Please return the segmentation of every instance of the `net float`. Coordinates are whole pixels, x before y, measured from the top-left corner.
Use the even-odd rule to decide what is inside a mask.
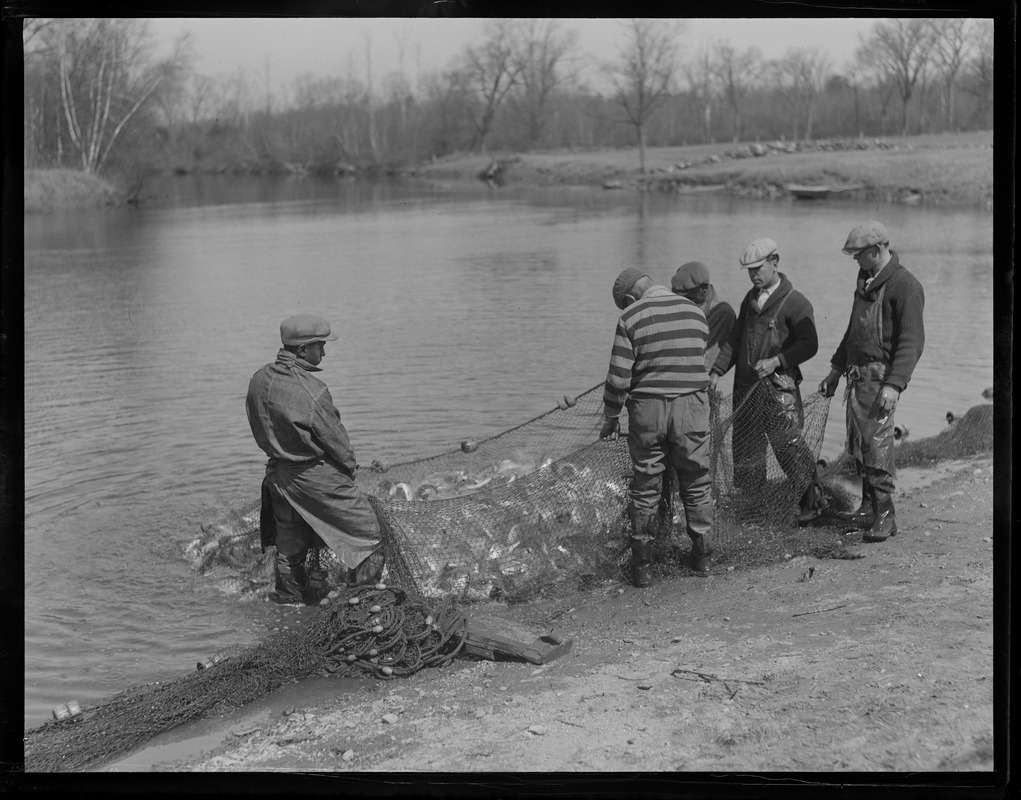
[[[77,701],[70,701],[54,708],[52,712],[54,719],[59,721],[73,717],[81,713],[81,709]]]
[[[349,598],[349,604],[353,605],[357,605],[360,601],[360,599],[357,595],[353,597]]]
[[[373,648],[368,651],[368,655],[371,657],[374,657],[378,655],[378,650],[375,648]]]
[[[380,605],[373,605],[370,609],[371,614],[372,613],[377,613],[381,612],[382,609]]]
[[[354,653],[347,655],[346,659],[349,663],[354,662],[357,658],[357,657]]]
[[[201,670],[208,669],[214,666],[214,661],[210,658],[206,657],[203,661],[197,662],[196,667],[197,670]]]
[[[468,453],[475,452],[478,448],[478,443],[474,440],[466,440],[461,443],[460,447],[463,452]]]
[[[373,632],[378,634],[383,632],[383,626],[381,625],[375,625],[372,629]]]
[[[373,587],[378,590],[383,590],[387,589],[386,584],[382,583],[378,583]]]
[[[394,670],[390,667],[388,666],[384,666],[380,669],[382,673],[387,676],[392,675],[393,671]]]
[[[426,617],[425,622],[426,626],[432,625],[433,621],[433,617],[430,615]]]

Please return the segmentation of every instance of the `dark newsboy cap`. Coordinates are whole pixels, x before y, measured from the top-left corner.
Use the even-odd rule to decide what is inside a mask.
[[[616,279],[613,286],[612,293],[614,301],[618,308],[625,309],[624,298],[638,281],[643,277],[647,277],[646,273],[636,268],[627,268],[620,273]]]
[[[677,271],[671,281],[671,288],[675,293],[679,293],[692,290],[710,282],[710,276],[708,268],[704,263],[696,261],[683,264]]]

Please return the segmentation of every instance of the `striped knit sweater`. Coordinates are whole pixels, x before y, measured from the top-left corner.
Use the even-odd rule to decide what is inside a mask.
[[[642,298],[623,311],[617,325],[604,392],[604,414],[608,417],[619,416],[627,395],[652,396],[671,398],[705,389],[709,382],[704,360],[708,333],[708,325],[703,311],[694,303],[662,286],[653,286],[648,289]]]

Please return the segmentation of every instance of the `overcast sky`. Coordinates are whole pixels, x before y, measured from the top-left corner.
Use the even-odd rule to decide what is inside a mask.
[[[240,66],[263,76],[268,65],[273,87],[289,86],[297,76],[307,72],[318,76],[352,74],[364,81],[367,42],[371,42],[374,83],[399,68],[400,39],[405,41],[404,70],[409,75],[443,69],[467,44],[479,41],[485,20],[470,18],[395,18],[389,19],[331,18],[244,19],[238,18],[178,19],[152,19],[150,25],[164,51],[178,34],[188,31],[193,37],[196,71],[209,77],[231,74]],[[828,18],[687,19],[685,33],[681,38],[682,58],[686,60],[703,41],[726,40],[740,50],[755,44],[766,58],[780,57],[790,47],[822,47],[828,52],[832,68],[839,69],[852,58],[859,41],[858,35],[869,30],[877,18]],[[581,52],[595,58],[612,59],[624,43],[623,22],[616,19],[563,19],[562,28],[578,31]]]

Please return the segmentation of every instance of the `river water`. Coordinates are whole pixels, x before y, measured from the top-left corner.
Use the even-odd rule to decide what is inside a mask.
[[[25,219],[25,726],[42,725],[55,705],[72,699],[87,704],[137,683],[176,678],[223,646],[252,642],[294,619],[295,611],[239,601],[192,571],[181,552],[201,526],[256,498],[265,460],[249,433],[243,403],[249,376],[277,353],[279,320],[296,312],[327,316],[341,337],[328,345],[323,371],[363,465],[375,458],[397,461],[450,449],[466,438],[488,436],[551,408],[558,397],[586,390],[604,380],[617,312],[609,295],[614,276],[625,266],[639,266],[663,284],[688,259],[707,262],[719,293],[736,308],[750,283],[736,260],[750,239],[768,235],[780,244],[781,268],[814,304],[821,352],[803,367],[806,393],[815,389],[847,324],[855,264],[838,250],[851,226],[873,217],[883,219],[903,260],[926,287],[927,348],[897,414],[913,438],[939,433],[948,410],[963,414],[993,382],[992,213],[823,201],[759,201],[707,195],[686,197],[583,190],[472,192],[290,179],[182,178],[167,185],[168,200],[148,207],[53,213]],[[843,446],[839,397],[832,408],[823,454],[834,457]]]

